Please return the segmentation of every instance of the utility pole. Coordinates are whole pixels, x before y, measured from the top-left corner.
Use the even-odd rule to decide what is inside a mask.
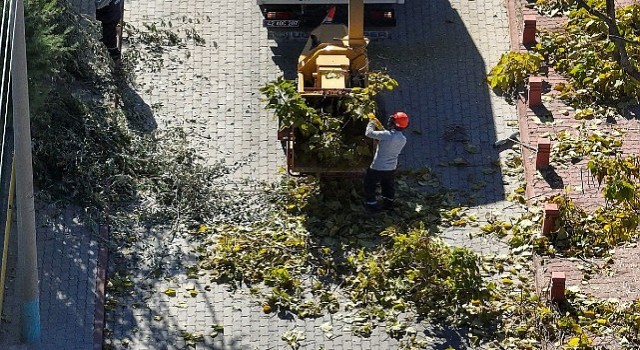
[[[40,333],[41,333],[36,239],[35,220],[35,212],[33,188],[33,177],[28,84],[23,0],[16,0],[15,30],[13,44],[13,55],[14,63],[12,71],[13,120],[15,140],[16,190],[16,200],[18,247],[18,263],[17,267],[18,291],[21,298],[21,341],[30,344],[40,343]]]

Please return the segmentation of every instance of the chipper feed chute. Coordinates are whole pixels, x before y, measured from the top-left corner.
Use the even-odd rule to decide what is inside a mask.
[[[362,87],[365,81],[364,77],[368,70],[368,61],[366,53],[366,47],[369,41],[364,36],[364,0],[349,0],[349,26],[347,27],[342,24],[324,23],[313,30],[298,60],[298,90],[301,95],[326,95],[334,92],[338,93],[352,87]]]

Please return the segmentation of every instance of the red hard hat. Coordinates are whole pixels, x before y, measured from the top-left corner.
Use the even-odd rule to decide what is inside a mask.
[[[403,112],[397,112],[392,116],[393,120],[396,127],[405,129],[404,128],[408,127],[409,123],[409,118],[407,114]]]

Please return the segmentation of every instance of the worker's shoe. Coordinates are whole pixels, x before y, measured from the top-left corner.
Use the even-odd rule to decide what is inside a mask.
[[[117,47],[115,48],[109,48],[107,49],[110,56],[113,60],[114,62],[119,63],[121,59],[121,52]]]

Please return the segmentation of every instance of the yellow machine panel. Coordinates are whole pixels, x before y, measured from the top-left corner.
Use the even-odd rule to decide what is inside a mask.
[[[331,94],[332,91],[344,90],[354,87],[362,87],[365,81],[364,77],[368,70],[368,61],[366,53],[366,47],[369,41],[364,36],[363,15],[364,5],[363,0],[349,0],[349,27],[339,24],[323,23],[312,31],[298,61],[298,91],[302,96]]]

